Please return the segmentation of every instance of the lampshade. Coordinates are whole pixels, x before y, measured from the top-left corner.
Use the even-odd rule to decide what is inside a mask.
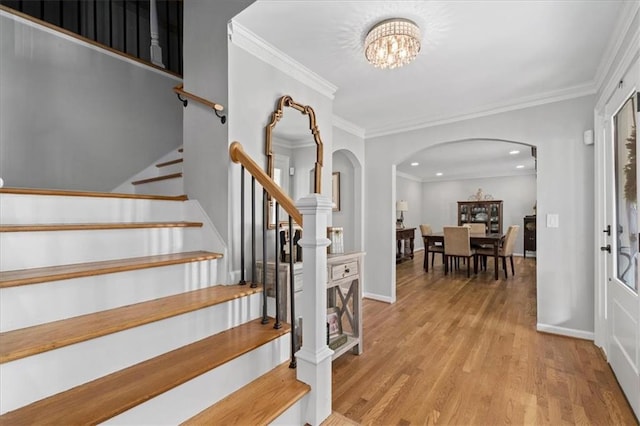
[[[404,212],[408,211],[408,202],[404,200],[400,200],[396,202],[396,209],[397,211]]]
[[[411,20],[400,18],[392,18],[380,22],[373,27],[366,36],[365,43],[365,55],[369,63],[378,68],[386,69],[400,67],[413,61],[419,52],[421,47],[421,36],[419,27]]]

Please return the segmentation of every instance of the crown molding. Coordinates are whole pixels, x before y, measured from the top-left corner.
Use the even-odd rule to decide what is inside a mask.
[[[420,178],[416,176],[405,173],[400,171],[396,171],[396,176],[399,177],[409,180],[414,181],[419,183],[423,183],[424,181]]]
[[[333,120],[333,125],[338,128],[359,138],[364,139],[365,137],[365,130],[362,128],[334,114],[332,118]]]
[[[632,23],[637,16],[640,9],[640,2],[634,1],[624,3],[614,27],[614,31],[609,41],[605,50],[605,54],[602,59],[598,67],[595,78],[597,91],[601,91],[606,83],[605,80],[611,69],[624,41],[626,36],[630,31]],[[638,40],[638,29],[636,28],[635,34],[632,40],[631,44]]]
[[[407,132],[472,119],[518,110],[551,103],[592,95],[596,93],[596,88],[593,82],[531,96],[521,98],[512,102],[500,104],[487,105],[484,109],[455,116],[427,117],[376,129],[366,132],[367,138],[372,138]]]
[[[528,170],[523,172],[511,172],[513,173],[506,172],[497,174],[493,173],[484,173],[472,175],[460,176],[428,178],[422,179],[421,182],[426,183],[435,183],[448,182],[461,181],[483,179],[487,179],[516,177],[533,176],[537,176],[537,170]]]
[[[293,78],[317,91],[332,100],[333,100],[338,87],[328,81],[285,54],[237,22],[232,20],[228,25],[228,35],[230,42]]]

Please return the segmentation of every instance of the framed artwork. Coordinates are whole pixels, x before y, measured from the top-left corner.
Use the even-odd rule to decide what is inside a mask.
[[[332,172],[332,195],[333,211],[340,211],[340,172]]]
[[[327,329],[329,338],[333,338],[342,334],[342,326],[339,313],[340,312],[338,307],[331,307],[327,309]]]

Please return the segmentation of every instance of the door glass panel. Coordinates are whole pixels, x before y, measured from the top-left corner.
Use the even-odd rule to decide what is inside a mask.
[[[614,141],[615,163],[615,194],[617,241],[615,257],[617,278],[630,288],[637,291],[637,285],[634,267],[635,257],[638,252],[638,235],[636,159],[636,141],[634,100],[632,96],[614,117]]]

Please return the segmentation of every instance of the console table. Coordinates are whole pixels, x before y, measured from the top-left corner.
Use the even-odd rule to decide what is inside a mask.
[[[414,244],[415,228],[397,228],[396,231],[397,251],[396,256],[396,263],[399,263],[407,259],[414,259]]]
[[[327,254],[327,307],[336,309],[343,332],[347,338],[346,342],[335,349],[332,360],[350,350],[355,354],[361,354],[363,350],[362,337],[362,285],[361,278],[364,253],[360,252],[353,252],[341,254]],[[279,263],[279,282],[284,288],[279,292],[280,302],[280,313],[282,321],[290,322],[290,306],[289,263]],[[275,292],[273,286],[275,275],[275,262],[266,262],[267,274],[267,296],[271,311],[275,311]],[[303,262],[296,262],[294,266],[294,296],[297,301],[302,293],[303,273]],[[258,260],[257,265],[257,281],[261,284],[263,263]],[[297,307],[296,316],[301,317],[300,313]]]

